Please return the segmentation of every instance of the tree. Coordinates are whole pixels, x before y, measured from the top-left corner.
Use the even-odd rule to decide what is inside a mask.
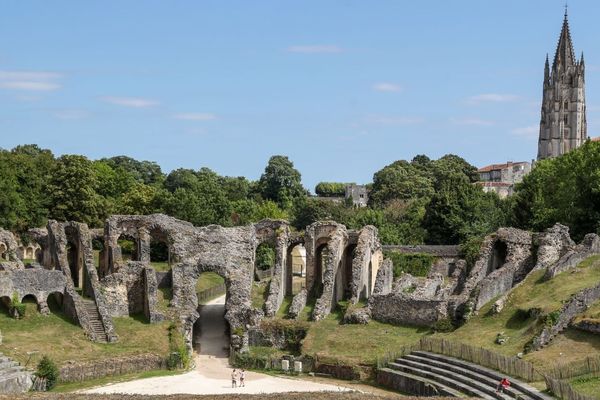
[[[316,185],[315,189],[315,193],[319,196],[326,197],[344,197],[347,184],[346,183],[332,182],[321,182]]]
[[[433,184],[430,175],[427,171],[403,160],[399,160],[389,165],[374,174],[372,190],[369,196],[371,206],[383,208],[389,201],[396,200],[407,200],[421,198],[429,198],[433,193]]]
[[[148,184],[159,184],[164,180],[164,176],[159,165],[155,162],[147,161],[139,161],[126,156],[117,156],[111,158],[99,160],[109,164],[113,169],[118,169],[120,168],[133,176],[136,181]]]
[[[11,162],[9,153],[2,150],[0,153],[0,227],[11,230],[17,227],[20,215],[24,214],[27,211],[22,198],[18,192],[18,184],[16,175]]]
[[[600,143],[589,141],[582,146],[560,157],[538,161],[531,173],[526,176],[521,184],[517,185],[516,192],[512,201],[512,223],[522,228],[539,231],[543,230],[558,222],[569,226],[572,236],[577,240],[581,240],[585,234],[592,232],[596,233],[600,232]]]
[[[99,226],[108,214],[105,201],[97,192],[99,185],[96,172],[91,161],[84,156],[74,155],[64,155],[58,159],[55,166],[50,175],[50,181],[48,185],[51,205],[49,212],[51,218],[63,221],[73,220],[86,223],[93,226]]]
[[[9,154],[8,154],[14,175],[17,181],[17,191],[19,194],[22,205],[18,214],[15,229],[19,231],[24,231],[29,228],[43,226],[46,222],[49,204],[49,197],[47,191],[46,184],[49,178],[49,173],[53,169],[55,162],[54,156],[50,150],[42,149],[36,145],[23,145],[13,148]]]
[[[261,176],[259,182],[260,193],[264,199],[274,201],[284,208],[289,208],[292,204],[293,200],[297,198],[306,196],[306,192],[301,183],[301,175],[299,171],[295,169],[292,162],[286,156],[276,155],[271,157],[265,169],[265,171]]]
[[[169,202],[169,193],[163,189],[141,183],[135,183],[122,197],[117,206],[117,210],[120,214],[145,215],[162,212],[164,203]]]

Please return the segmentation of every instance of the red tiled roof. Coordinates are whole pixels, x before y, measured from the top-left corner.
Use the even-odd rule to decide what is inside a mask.
[[[600,142],[600,136],[598,137],[596,137],[590,138],[591,141],[596,142]]]
[[[526,164],[526,162],[506,162],[508,163],[500,164],[494,164],[483,167],[479,169],[478,168],[478,172],[488,172],[494,170],[499,170],[508,168],[517,165]]]

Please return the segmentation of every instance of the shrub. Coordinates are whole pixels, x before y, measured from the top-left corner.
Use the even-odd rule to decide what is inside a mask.
[[[22,303],[19,299],[18,293],[14,292],[11,299],[10,306],[11,314],[15,316],[16,319],[21,318],[25,316],[26,310],[26,305]]]
[[[167,367],[170,369],[174,369],[181,368],[185,369],[189,368],[191,361],[191,357],[179,328],[177,324],[171,323],[168,328],[169,348],[169,355],[167,359]]]
[[[316,185],[315,189],[315,193],[319,196],[326,197],[341,197],[345,196],[345,189],[347,185],[346,183],[330,182],[321,182]]]
[[[256,267],[261,270],[267,270],[273,267],[275,263],[275,251],[270,245],[266,243],[262,243],[257,247],[256,252]]]
[[[408,273],[414,276],[419,276],[423,277],[427,275],[437,257],[427,254],[405,254],[394,251],[390,251],[385,253],[385,257],[390,258],[393,263],[393,273],[394,277],[398,277],[404,273]]]
[[[467,264],[467,272],[470,272],[479,257],[481,246],[483,242],[483,238],[479,236],[475,236],[468,239],[460,245],[460,254],[465,260]]]
[[[445,318],[447,319],[443,319],[439,320],[434,324],[433,329],[436,332],[451,332],[455,330],[455,326],[449,318]]]
[[[36,376],[46,380],[46,390],[52,389],[55,385],[58,379],[59,375],[59,371],[56,365],[48,356],[44,355],[40,361],[37,366]]]
[[[555,325],[558,321],[560,316],[560,312],[561,311],[557,310],[546,315],[545,318],[544,322],[547,327],[551,327]]]

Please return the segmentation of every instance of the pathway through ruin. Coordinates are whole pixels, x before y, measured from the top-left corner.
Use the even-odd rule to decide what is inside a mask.
[[[242,393],[254,394],[262,393],[303,392],[332,391],[349,391],[348,387],[320,383],[299,379],[282,378],[254,372],[246,372],[246,388],[231,388],[231,377],[232,369],[228,364],[228,338],[225,334],[226,326],[224,316],[225,295],[208,303],[202,307],[198,324],[201,328],[199,333],[195,325],[194,336],[194,348],[201,351],[195,357],[196,370],[179,375],[142,379],[103,386],[85,391],[85,393],[113,393],[159,395],[180,394],[219,394]]]

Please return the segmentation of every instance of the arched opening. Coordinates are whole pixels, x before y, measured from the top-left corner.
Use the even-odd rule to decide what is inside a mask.
[[[2,314],[8,317],[11,317],[9,312],[11,300],[10,297],[6,296],[2,296],[1,298],[0,296],[0,314]]]
[[[204,272],[199,275],[196,286],[198,301],[198,309],[199,317],[194,324],[192,334],[192,342],[194,350],[202,356],[210,357],[227,358],[229,355],[229,344],[230,330],[229,325],[225,318],[225,306],[227,298],[227,294],[225,280],[221,275],[213,272]]]
[[[50,294],[49,295],[47,299],[47,303],[49,310],[53,313],[58,314],[62,314],[63,310],[63,293],[58,292],[54,292]]]
[[[81,289],[83,286],[83,270],[79,252],[78,245],[69,241],[66,247],[68,264],[69,266],[70,272],[74,287]]]
[[[8,261],[7,247],[5,243],[1,242],[0,243],[0,260],[3,260]]]
[[[349,299],[351,296],[351,285],[353,277],[353,265],[352,263],[355,255],[356,245],[357,244],[353,244],[346,247],[344,251],[342,259],[341,278],[341,287],[339,290],[341,293],[337,296],[341,299]]]
[[[25,304],[26,308],[26,313],[25,315],[30,312],[35,310],[39,310],[38,303],[36,296],[32,294],[28,294],[21,299],[21,303]]]
[[[98,238],[94,238],[93,240],[92,238],[92,248],[94,261],[94,265],[98,271],[102,269],[101,267],[104,249],[104,241]]]
[[[276,249],[272,242],[263,242],[258,245],[255,252],[254,277],[252,284],[251,292],[252,306],[259,309],[262,309],[268,297],[268,290],[273,274],[274,267],[276,262]],[[284,285],[287,285],[287,277],[284,277]],[[287,289],[284,286],[282,290]]]
[[[288,295],[297,295],[302,289],[306,287],[306,250],[303,244],[298,244],[288,249],[287,260],[287,275],[288,279],[287,292]]]
[[[325,268],[326,258],[323,253],[327,246],[327,242],[321,244],[316,247],[315,258],[314,272],[313,285],[313,291],[316,298],[320,297],[322,293],[323,287],[323,272]]]
[[[167,236],[162,231],[154,230],[150,234],[151,238],[150,245],[150,261],[151,265],[155,270],[160,271],[169,271],[171,262],[170,254],[170,250]]]
[[[37,263],[44,265],[43,264],[43,250],[40,248],[39,248],[35,250],[35,254],[34,257]]]
[[[126,234],[121,234],[117,242],[121,250],[121,257],[123,262],[132,261],[139,261],[138,243],[137,239],[130,235]]]
[[[32,262],[34,261],[35,255],[35,251],[34,247],[30,245],[30,246],[25,247],[24,252],[24,260],[22,261]]]
[[[494,243],[492,255],[489,262],[489,266],[488,270],[491,272],[502,267],[506,263],[507,253],[508,252],[507,245],[505,242],[498,240]]]

